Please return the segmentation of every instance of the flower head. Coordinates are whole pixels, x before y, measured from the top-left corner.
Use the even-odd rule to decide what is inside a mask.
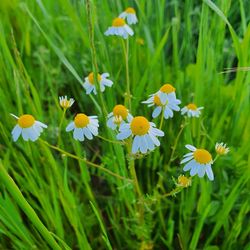
[[[20,135],[22,135],[23,139],[26,141],[30,140],[32,141],[36,141],[39,137],[44,128],[47,128],[47,124],[46,126],[45,124],[35,120],[35,118],[31,115],[27,114],[21,115],[23,116],[18,117],[13,114],[10,114],[17,119],[17,124],[12,131],[12,135],[13,141],[17,141]]]
[[[185,106],[185,107],[181,109],[181,113],[182,115],[187,114],[188,117],[199,117],[201,113],[200,109],[201,110],[204,108],[202,107],[198,107],[193,103],[191,103]]]
[[[134,24],[136,24],[138,21],[135,10],[133,9],[135,8],[129,7],[126,10],[120,14],[119,17],[122,18],[127,19],[127,21],[129,25]]]
[[[175,90],[172,85],[168,84],[164,84],[161,88],[157,93],[150,95],[150,97],[145,101],[141,103],[143,103],[148,104],[148,107],[154,106],[155,108],[152,114],[152,117],[155,118],[159,116],[161,112],[164,112],[164,117],[165,119],[172,118],[173,116],[173,111],[179,111],[181,107],[177,106],[182,102],[180,100],[176,99]]]
[[[153,123],[148,121],[145,117],[141,116],[139,116],[132,118],[132,119],[129,123],[125,123],[121,125],[119,129],[119,133],[117,136],[117,140],[122,140],[127,138],[130,136],[134,137],[133,138],[132,149],[132,153],[135,154],[138,152],[145,154],[148,150],[151,151],[155,149],[155,146],[159,146],[160,144],[159,140],[156,138],[159,136],[164,136],[164,132],[156,128],[156,125]]]
[[[94,79],[94,74],[92,71],[86,78],[85,76],[85,81],[83,85],[86,91],[86,94],[90,94],[93,91],[96,96],[97,92]],[[100,75],[98,72],[97,76],[97,80],[100,85],[100,88],[101,92],[104,92],[105,88],[105,86],[111,87],[113,84],[114,83],[110,80],[106,78],[110,76],[109,75],[108,73],[104,73]]]
[[[180,175],[178,178],[177,186],[181,187],[185,187],[185,188],[189,186],[191,186],[192,181],[190,180],[192,179],[183,175]]]
[[[211,166],[213,164],[213,160],[211,155],[207,150],[203,149],[198,149],[191,145],[186,145],[186,148],[193,152],[185,154],[183,159],[180,164],[188,162],[184,167],[183,170],[185,171],[189,171],[190,169],[190,175],[193,176],[197,174],[198,174],[199,177],[203,177],[206,173],[208,177],[211,181],[215,179],[214,178],[213,172]]]
[[[71,107],[75,101],[73,98],[70,98],[68,101],[67,96],[61,96],[60,98],[59,96],[59,101],[60,105],[63,109],[67,109]]]
[[[96,136],[98,135],[98,129],[99,125],[98,123],[97,116],[88,116],[82,113],[79,113],[75,116],[74,121],[70,122],[66,128],[66,132],[68,132],[74,130],[73,135],[73,137],[75,140],[84,141],[84,137],[85,137],[90,140],[94,139],[93,138],[93,135]]]
[[[127,37],[129,36],[133,36],[134,34],[133,30],[128,26],[123,18],[119,17],[118,17],[114,19],[112,23],[112,26],[108,28],[108,29],[104,34],[107,36],[111,35],[115,35],[123,37],[125,39],[129,38]]]
[[[129,112],[127,108],[123,105],[121,105],[119,104],[114,107],[112,112],[108,114],[107,126],[112,129],[114,130],[118,127],[125,122],[129,122],[131,121],[133,117]]]
[[[225,155],[230,151],[228,147],[225,146],[228,146],[224,143],[216,143],[215,149],[217,154],[220,155]]]

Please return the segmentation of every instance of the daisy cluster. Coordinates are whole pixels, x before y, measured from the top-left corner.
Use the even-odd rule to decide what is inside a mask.
[[[160,142],[159,137],[162,137],[166,134],[152,122],[143,116],[133,116],[128,108],[121,104],[117,104],[107,116],[106,126],[116,133],[116,139],[121,140],[131,147],[128,151],[133,155],[143,155],[148,153],[160,146]],[[168,83],[162,85],[159,90],[150,95],[147,100],[142,102],[149,107],[153,107],[152,118],[156,118],[160,115],[165,119],[173,118],[175,112],[180,112],[190,118],[200,116],[203,107],[198,107],[193,103],[188,104],[182,108],[180,108],[181,101],[176,97],[176,88],[172,85]],[[191,176],[197,175],[201,177],[207,176],[211,181],[215,179],[212,169],[212,165],[214,161],[210,152],[202,148],[197,148],[189,144],[185,147],[192,152],[186,153],[180,163],[185,165],[183,171],[190,171]],[[99,123],[97,115],[88,115],[84,113],[77,113],[72,121],[65,128],[65,132],[73,132],[73,138],[78,141],[91,140],[98,135]],[[19,117],[12,114],[15,119],[17,119],[17,123],[12,131],[12,135],[13,141],[17,141],[21,134],[25,141],[36,141],[47,126],[48,125],[36,120],[31,114],[24,114]],[[134,32],[129,25],[136,24],[138,21],[135,10],[129,7],[116,18],[112,21],[112,26],[108,28],[104,35],[108,36],[113,35],[122,37],[124,39],[134,35]],[[114,82],[109,79],[109,73],[90,72],[85,78],[83,86],[87,95],[92,93],[96,95],[100,92],[104,92],[106,87],[112,87]],[[68,99],[66,95],[59,97],[59,103],[64,112],[74,104],[75,100],[72,98]],[[224,143],[217,143],[215,149],[217,156],[227,154],[229,150]],[[191,185],[191,179],[182,175],[179,176],[177,185],[183,187],[187,187]]]

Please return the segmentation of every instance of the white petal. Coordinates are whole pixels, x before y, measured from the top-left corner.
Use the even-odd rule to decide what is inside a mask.
[[[113,117],[112,117],[110,118],[109,118],[107,122],[107,126],[113,130],[115,130],[117,126],[113,121]]]
[[[155,108],[152,114],[153,119],[154,118],[158,117],[162,110],[162,108],[163,107],[159,106]]]
[[[134,137],[132,147],[132,153],[134,154],[138,152],[139,148],[139,136],[138,135]]]
[[[75,126],[74,122],[70,122],[66,128],[66,132],[68,132],[74,129],[75,127]]]
[[[127,33],[131,36],[135,35],[134,34],[133,30],[127,25],[124,25],[124,27]]]
[[[192,160],[184,166],[183,171],[189,171],[195,163],[195,160]]]
[[[205,175],[206,167],[205,165],[201,164],[199,168],[198,169],[198,176],[201,178]]]
[[[76,140],[83,141],[84,139],[83,131],[82,128],[76,128],[74,129],[73,138]]]
[[[124,130],[117,135],[116,137],[118,140],[122,140],[128,138],[132,133],[130,129],[126,129],[128,130]]]
[[[35,121],[35,125],[36,124],[44,128],[45,128],[49,127],[45,124],[39,121]]]
[[[190,171],[190,175],[193,176],[197,174],[199,168],[201,167],[199,163],[195,162],[194,163]]]
[[[94,139],[93,138],[93,135],[92,134],[88,128],[83,128],[82,131],[83,129],[83,134],[90,140]]]
[[[195,151],[197,149],[195,147],[189,144],[185,145],[186,148],[192,151]]]
[[[153,142],[156,146],[160,146],[160,142],[157,138],[157,136],[156,138],[153,134],[149,134],[149,135]]]
[[[150,130],[149,134],[150,133],[154,134],[152,135],[160,136],[160,137],[164,136],[164,132],[162,130],[155,128],[151,127]]]
[[[182,164],[191,160],[192,158],[193,160],[193,156],[190,156],[185,158],[179,163]]]
[[[141,153],[145,154],[147,151],[147,146],[144,139],[144,136],[137,136],[139,137],[138,141],[139,139],[139,146]]]
[[[18,141],[17,140],[19,137],[22,131],[22,128],[17,124],[12,131],[13,142],[14,141]]]
[[[214,179],[214,175],[210,164],[207,164],[206,167],[206,172],[209,179],[209,180],[213,181]]]
[[[29,128],[23,128],[22,131],[22,136],[25,141],[28,141],[29,139]]]
[[[94,136],[97,136],[98,134],[98,128],[95,126],[91,124],[88,124],[87,127]]]
[[[148,149],[152,151],[152,149],[153,151],[155,147],[153,142],[150,136],[147,134],[146,136],[145,134],[145,138],[148,146]]]

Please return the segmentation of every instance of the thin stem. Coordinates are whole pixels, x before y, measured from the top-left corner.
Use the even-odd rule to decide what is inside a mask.
[[[91,17],[91,12],[90,1],[88,0],[86,0],[86,5],[87,15],[89,34],[90,44],[92,60],[92,64],[94,76],[94,83],[97,89],[98,95],[100,99],[102,112],[102,113],[105,118],[108,113],[107,114],[106,106],[103,97],[98,79],[98,70],[97,59],[94,41],[94,34],[93,21]]]
[[[122,44],[124,55],[126,71],[126,101],[127,101],[126,105],[128,106],[129,110],[131,110],[131,97],[130,86],[129,69],[129,62],[128,64],[129,56],[129,39],[126,40],[126,44],[122,38]]]
[[[125,177],[119,175],[107,169],[102,166],[91,162],[83,158],[79,157],[64,150],[56,146],[52,145],[45,141],[41,139],[40,140],[40,141],[49,147],[54,149],[66,155],[67,156],[84,162],[88,165],[92,167],[94,167],[103,171],[119,179],[125,180],[131,182],[132,182],[132,180]]]
[[[164,119],[164,109],[166,108],[162,107],[162,111],[160,124],[159,129],[161,130],[163,125]]]
[[[58,140],[57,145],[59,145],[61,140],[61,130],[62,126],[66,111],[66,108],[64,108],[63,111],[63,113],[61,117],[60,123],[58,129]]]
[[[116,144],[124,145],[124,143],[123,142],[111,140],[102,136],[98,135],[97,136],[97,137],[105,141]]]
[[[5,185],[7,189],[20,207],[33,224],[35,227],[41,234],[46,242],[50,245],[52,249],[58,250],[62,249],[61,248],[52,236],[50,231],[46,228],[33,209],[26,200],[22,194],[20,190],[13,180],[7,172],[1,162],[0,163],[0,178],[1,182]]]

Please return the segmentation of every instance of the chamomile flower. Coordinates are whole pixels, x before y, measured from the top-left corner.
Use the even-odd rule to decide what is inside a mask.
[[[61,96],[60,98],[59,96],[59,101],[60,105],[63,109],[67,109],[71,107],[75,101],[73,98],[71,98],[68,100],[67,96]]]
[[[92,91],[96,96],[97,92],[94,80],[94,74],[92,71],[86,78],[85,76],[85,81],[83,85],[86,91],[86,94],[90,94]],[[98,72],[97,76],[97,80],[100,85],[100,88],[101,92],[104,92],[105,88],[105,86],[111,87],[113,84],[114,83],[110,80],[106,78],[109,77],[109,73],[107,73],[99,74]]]
[[[136,24],[138,21],[135,10],[133,9],[135,8],[128,7],[125,11],[120,14],[119,17],[122,18],[126,19],[128,24],[130,25],[132,24]]]
[[[183,175],[181,175],[178,177],[178,181],[177,186],[187,188],[189,185],[190,187],[192,182],[190,177],[187,177]]]
[[[93,135],[96,136],[98,135],[98,129],[99,125],[98,123],[97,116],[88,116],[82,113],[79,113],[75,116],[74,121],[70,122],[66,128],[66,132],[68,132],[74,130],[73,135],[73,137],[75,140],[84,141],[85,137],[90,140],[94,139],[93,138]]]
[[[167,100],[170,101],[174,100],[174,99],[178,100],[179,104],[181,103],[180,100],[176,99],[175,89],[176,90],[171,84],[164,84],[157,93],[154,93],[159,96],[161,103],[165,104]]]
[[[191,145],[186,145],[185,147],[191,151],[193,151],[192,152],[185,154],[183,160],[179,163],[186,163],[186,164],[183,169],[185,171],[189,171],[190,169],[190,175],[193,176],[197,174],[200,178],[204,176],[206,172],[209,179],[209,180],[213,181],[214,179],[214,175],[211,166],[213,164],[213,160],[211,155],[207,150],[203,149],[198,149],[195,147]]]
[[[130,122],[131,121],[133,117],[129,112],[127,108],[123,105],[121,105],[119,104],[114,107],[112,112],[108,114],[107,126],[113,130],[114,130],[126,121],[126,122]]]
[[[217,154],[220,155],[224,155],[228,154],[229,150],[229,149],[225,143],[216,143],[215,149]]]
[[[128,26],[123,18],[119,17],[117,18],[115,18],[112,23],[112,26],[108,28],[108,30],[104,33],[106,36],[113,35],[120,36],[126,39],[130,36],[133,36],[134,34],[133,30]]]
[[[157,94],[154,94],[150,96],[149,99],[141,103],[148,104],[148,107],[154,106],[155,108],[152,114],[152,117],[155,118],[159,116],[161,112],[164,112],[164,117],[165,119],[172,118],[173,116],[173,111],[179,111],[180,109],[180,107],[178,106],[181,102],[177,99],[173,97],[168,97],[165,102],[165,103],[162,102],[160,98]]]
[[[126,123],[122,124],[119,128],[119,134],[117,135],[117,139],[119,140],[123,140],[131,136],[132,136],[133,140],[132,147],[132,153],[135,154],[139,152],[143,154],[147,153],[148,150],[151,151],[155,149],[155,146],[160,146],[160,143],[157,137],[160,136],[160,137],[164,136],[164,132],[156,128],[156,125],[153,123],[148,121],[145,117],[141,116],[137,116],[132,119],[130,123]]]
[[[193,103],[191,103],[185,106],[185,107],[181,109],[181,113],[182,115],[187,114],[188,117],[199,117],[201,113],[200,109],[201,110],[205,107],[198,107]]]
[[[27,114],[21,115],[23,116],[18,117],[13,114],[10,114],[17,119],[17,124],[12,131],[12,135],[13,141],[17,141],[20,135],[22,135],[23,139],[26,141],[30,140],[32,141],[36,141],[39,137],[44,128],[48,128],[46,127],[48,126],[43,123],[35,120],[35,118],[31,115]]]

